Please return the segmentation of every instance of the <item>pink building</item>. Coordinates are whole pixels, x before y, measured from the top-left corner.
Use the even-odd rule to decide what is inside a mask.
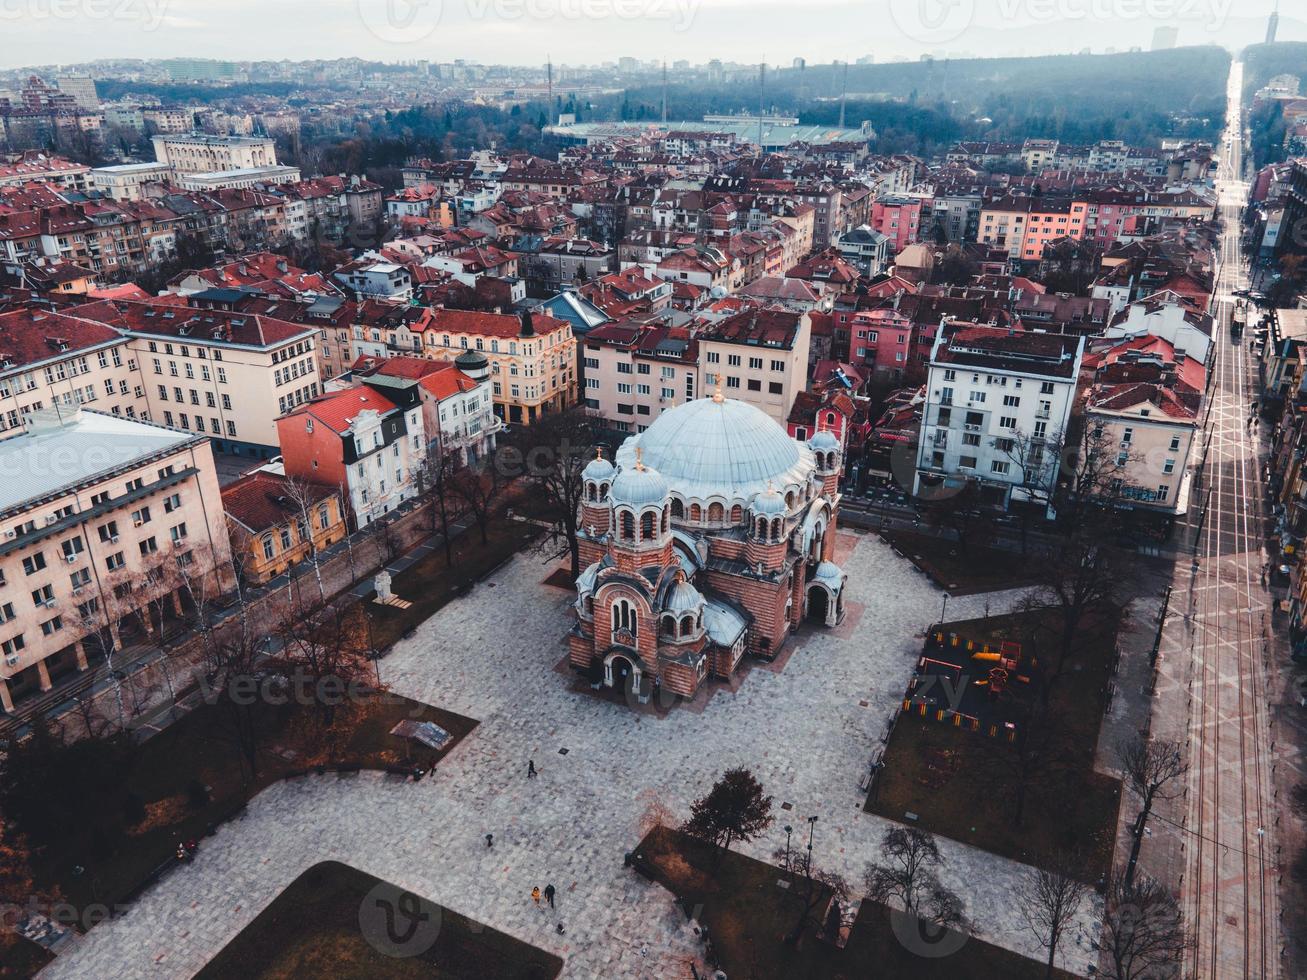
[[[864,365],[879,378],[900,379],[906,369],[913,323],[907,316],[892,308],[858,312],[852,316],[850,324],[850,362],[856,365]]]
[[[890,239],[890,248],[895,255],[904,248],[919,241],[920,237],[923,205],[927,203],[921,198],[901,196],[892,196],[876,200],[872,205],[871,224],[874,229]]]

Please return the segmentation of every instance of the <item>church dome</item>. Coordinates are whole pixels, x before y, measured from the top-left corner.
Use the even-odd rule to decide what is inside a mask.
[[[753,514],[761,516],[784,516],[788,511],[785,499],[775,490],[770,488],[756,495],[750,503],[750,510]]]
[[[619,452],[619,460],[625,462],[638,446],[646,463],[656,468],[674,490],[689,498],[704,498],[716,494],[743,501],[767,489],[769,482],[781,487],[805,484],[813,467],[812,452],[793,439],[771,417],[750,404],[717,396],[691,401],[663,413],[646,431],[627,441]]]
[[[594,460],[590,461],[582,471],[582,478],[589,481],[598,482],[610,480],[615,473],[615,469],[611,462],[598,455]]]
[[[677,614],[696,613],[703,607],[704,599],[701,593],[683,577],[679,577],[677,581],[669,591],[665,602],[665,611]]]
[[[621,467],[611,485],[609,492],[609,499],[614,506],[627,506],[638,508],[655,505],[660,506],[665,502],[669,492],[667,481],[654,469],[637,462],[635,465]]]
[[[822,430],[814,435],[809,442],[809,446],[815,451],[840,451],[841,447],[839,440],[828,430]]]

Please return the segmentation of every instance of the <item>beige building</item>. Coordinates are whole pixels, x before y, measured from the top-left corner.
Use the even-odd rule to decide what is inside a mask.
[[[0,443],[0,657],[0,708],[9,713],[20,697],[49,689],[60,675],[80,671],[128,642],[154,636],[161,617],[181,615],[194,596],[211,596],[230,588],[234,581],[218,482],[208,440],[149,423],[83,410],[60,417],[48,411],[33,417],[25,435]]]
[[[623,323],[609,323],[590,331],[583,340],[584,388],[583,397],[587,409],[603,417],[612,429],[622,432],[642,432],[664,412],[700,396],[698,347],[683,331],[675,332],[666,326]]]
[[[265,316],[193,308],[185,305],[119,301],[106,301],[72,309],[71,313],[104,323],[126,334],[143,379],[151,420],[214,438],[220,451],[266,457],[276,454],[277,440],[276,418],[320,394],[321,386],[316,348],[321,328],[309,323],[293,323]]]
[[[159,135],[152,137],[157,161],[168,166],[177,174],[211,173],[217,171],[229,171],[242,169],[271,167],[277,164],[274,139],[264,137],[216,136],[192,132],[188,133]]]
[[[1171,386],[1143,382],[1095,385],[1089,390],[1084,419],[1092,434],[1089,446],[1114,457],[1105,464],[1111,492],[1133,508],[1178,516],[1187,512],[1191,478],[1190,462],[1195,444],[1202,396],[1197,392],[1186,398]]]
[[[785,426],[796,395],[806,388],[811,331],[809,314],[769,308],[743,311],[696,334],[701,391],[712,391],[719,383],[726,397],[745,402],[762,410],[779,424]]]
[[[149,419],[144,380],[128,339],[102,323],[44,309],[26,308],[0,314],[0,440],[22,434],[25,421],[33,412],[54,408],[69,412],[83,405],[112,415]]]

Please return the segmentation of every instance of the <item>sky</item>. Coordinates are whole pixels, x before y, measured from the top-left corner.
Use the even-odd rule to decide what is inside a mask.
[[[75,63],[104,58],[208,57],[241,61],[357,57],[386,61],[462,59],[489,64],[601,64],[626,55],[644,60],[732,61],[788,65],[799,56],[814,64],[870,56],[880,63],[924,54],[983,57],[1151,47],[1157,27],[1175,27],[1180,45],[1218,43],[1234,48],[1261,40],[1275,0],[0,0],[0,68]],[[1307,21],[1282,17],[1280,40],[1307,40]]]

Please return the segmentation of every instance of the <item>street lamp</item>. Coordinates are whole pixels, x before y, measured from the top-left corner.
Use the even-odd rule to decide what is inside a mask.
[[[950,594],[948,592],[944,592],[942,598],[942,604],[940,620],[939,621],[941,626],[943,626],[948,602],[950,598]]]
[[[807,818],[810,828],[810,832],[809,841],[807,847],[807,861],[805,871],[805,875],[810,878],[811,876],[811,865],[813,845],[813,835],[818,817],[816,814]]]
[[[785,868],[788,874],[792,870],[790,864],[791,842],[791,837],[793,829],[791,825],[785,825],[784,829],[787,835],[786,855],[785,864]]]

